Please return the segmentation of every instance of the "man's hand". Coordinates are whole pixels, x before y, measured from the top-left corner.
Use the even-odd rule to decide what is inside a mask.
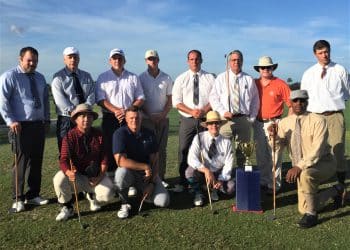
[[[121,108],[117,109],[116,110],[114,113],[115,116],[118,120],[120,124],[124,119],[125,117],[125,110]]]
[[[293,166],[287,173],[286,178],[286,182],[289,183],[295,183],[299,177],[302,171],[298,166]]]
[[[143,171],[145,171],[144,181],[147,182],[149,182],[151,179],[152,175],[152,171],[150,167],[148,165],[147,168]]]
[[[74,182],[76,179],[76,170],[67,170],[65,173],[67,177],[68,175],[69,180],[72,182]]]
[[[216,183],[216,180],[214,175],[207,167],[204,173],[205,175],[206,182],[210,188],[210,186],[213,186],[214,188],[214,184]]]
[[[214,189],[218,190],[223,186],[223,182],[221,181],[215,181],[214,185],[213,186]]]
[[[10,130],[16,134],[19,134],[21,131],[21,124],[18,122],[15,122],[11,123],[9,127],[10,127]]]
[[[191,111],[191,115],[195,118],[198,119],[202,117],[204,115],[204,111],[200,109],[194,109]]]
[[[232,120],[233,118],[233,114],[232,113],[227,111],[227,112],[224,113],[224,118],[228,120]]]
[[[271,126],[268,126],[267,130],[270,137],[273,137],[277,135],[278,127],[277,123],[273,122],[273,123],[269,125]]]
[[[97,177],[93,177],[89,179],[89,181],[90,185],[94,187],[99,184],[103,177],[102,175],[98,175]]]

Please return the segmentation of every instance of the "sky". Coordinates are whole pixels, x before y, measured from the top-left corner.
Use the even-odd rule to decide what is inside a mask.
[[[90,72],[95,81],[99,74],[109,69],[108,57],[111,49],[120,48],[124,50],[127,62],[124,68],[139,75],[146,69],[144,54],[147,49],[157,49],[160,57],[160,68],[174,79],[189,68],[186,61],[187,52],[192,49],[201,50],[203,57],[202,69],[216,74],[225,71],[225,54],[236,49],[242,50],[244,57],[243,70],[257,79],[258,74],[253,68],[261,56],[271,56],[278,67],[274,74],[283,79],[292,78],[293,82],[300,81],[304,71],[316,62],[312,49],[314,42],[321,39],[328,40],[331,44],[332,60],[341,64],[349,71],[350,67],[350,1],[346,0],[331,1],[327,0],[246,0],[242,1],[232,0],[123,0],[111,1],[103,0],[0,0],[0,74],[18,64],[18,52],[24,46],[34,46],[39,52],[39,62],[37,70],[46,76],[47,82],[51,82],[53,74],[64,67],[62,52],[65,47],[73,46],[79,49],[81,58],[79,68]]]

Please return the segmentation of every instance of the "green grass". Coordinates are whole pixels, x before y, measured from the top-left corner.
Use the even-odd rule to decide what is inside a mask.
[[[105,205],[100,212],[89,212],[88,203],[85,199],[80,200],[80,205],[83,223],[90,224],[86,230],[81,230],[76,217],[64,223],[55,222],[55,217],[59,211],[55,198],[52,182],[52,178],[58,169],[56,138],[54,134],[54,125],[46,141],[43,168],[42,196],[52,199],[50,204],[42,207],[30,207],[25,212],[13,215],[8,215],[7,211],[11,204],[11,165],[13,156],[6,141],[5,130],[0,131],[0,189],[1,193],[0,202],[0,248],[9,249],[74,249],[198,249],[318,249],[346,249],[349,245],[350,205],[335,211],[329,206],[320,215],[320,224],[314,228],[307,230],[297,228],[296,223],[300,217],[297,211],[295,186],[285,184],[283,190],[277,197],[277,208],[276,212],[277,220],[268,222],[267,216],[273,212],[271,197],[262,196],[263,214],[248,214],[231,212],[232,198],[213,203],[214,209],[218,211],[217,215],[212,214],[208,204],[200,208],[193,208],[192,203],[192,197],[188,194],[171,194],[171,203],[169,208],[163,209],[156,208],[149,204],[144,204],[144,210],[148,213],[148,217],[134,216],[126,220],[118,220],[117,214],[120,204],[117,199]],[[171,110],[170,121],[171,119],[168,147],[167,174],[168,181],[173,184],[178,176],[177,164],[178,126],[178,116],[176,110]],[[346,113],[347,131],[346,155],[350,156],[350,115]],[[285,168],[289,167],[289,160],[286,158]],[[333,185],[329,183],[322,187]],[[134,210],[138,209],[135,203]]]

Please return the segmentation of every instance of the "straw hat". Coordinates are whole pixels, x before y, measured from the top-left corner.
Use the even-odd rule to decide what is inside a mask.
[[[278,64],[276,63],[274,64],[271,57],[267,56],[264,56],[259,59],[258,65],[256,65],[255,64],[254,69],[259,72],[259,68],[262,67],[267,67],[271,66],[274,71],[278,66]]]
[[[221,119],[220,114],[216,111],[209,111],[206,116],[206,120],[205,122],[201,122],[201,126],[206,127],[207,127],[207,123],[214,122],[220,122],[220,126],[221,125],[228,121],[226,120]]]
[[[78,115],[79,115],[83,113],[88,113],[92,115],[94,120],[96,120],[98,118],[98,114],[92,110],[91,106],[87,104],[83,103],[76,106],[76,108],[72,111],[71,116],[71,120],[74,122]]]

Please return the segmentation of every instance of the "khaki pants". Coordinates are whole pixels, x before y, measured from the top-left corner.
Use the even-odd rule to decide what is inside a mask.
[[[85,176],[80,174],[76,174],[76,179],[77,191],[80,192],[84,191],[90,193],[95,193],[97,201],[106,202],[113,198],[114,193],[113,190],[113,184],[109,177],[105,176],[100,182],[99,184],[94,187],[89,184],[89,179]],[[72,195],[74,192],[73,184],[64,173],[60,170],[53,178],[53,182],[56,195],[58,199],[58,202],[63,204],[68,202],[72,199]]]
[[[307,203],[304,194],[313,195],[316,201],[316,210],[322,209],[322,204],[320,202],[332,197],[323,197],[329,193],[325,192],[318,193],[319,189],[319,185],[334,176],[336,169],[335,164],[335,160],[324,161],[320,160],[317,164],[313,166],[302,171],[299,178],[297,183],[298,187],[298,209],[301,214],[305,214],[307,211]]]
[[[273,171],[272,153],[272,149],[269,143],[269,135],[267,129],[273,122],[263,122],[255,121],[253,125],[254,131],[254,140],[256,143],[256,161],[261,173],[260,180],[260,185],[267,186],[272,189],[273,187],[273,176],[272,169]],[[282,161],[283,157],[282,155],[283,151],[279,147],[275,146],[275,154],[276,176],[276,190],[280,190],[282,183]]]
[[[230,138],[234,140],[234,142],[250,142],[251,138],[251,126],[252,128],[251,122],[248,121],[246,116],[242,116],[240,117],[234,117],[233,121],[229,121],[222,125],[220,129],[220,134],[224,136],[225,137]],[[243,154],[240,149],[236,149],[237,166],[243,166],[245,161],[245,158]]]

